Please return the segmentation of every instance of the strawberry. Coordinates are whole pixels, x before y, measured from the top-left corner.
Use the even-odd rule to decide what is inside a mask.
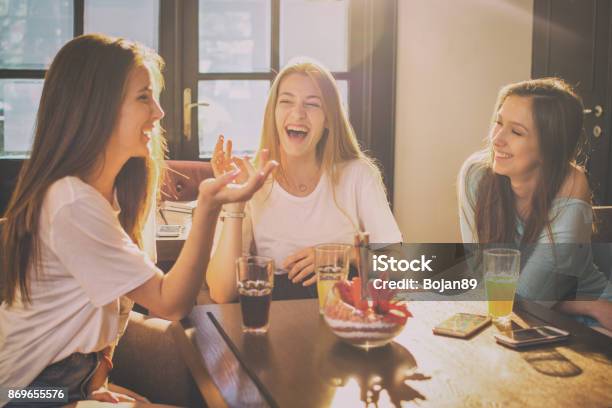
[[[408,311],[407,306],[403,303],[400,304],[396,303],[392,303],[389,305],[390,309],[383,317],[383,321],[391,323],[404,325],[409,317],[413,317],[411,313]]]
[[[346,281],[340,281],[335,284],[333,289],[331,290],[336,290],[340,297],[343,302],[353,305],[352,301],[353,301],[351,290],[351,286],[350,282]]]
[[[389,312],[390,308],[390,304],[397,291],[389,289],[376,289],[374,286],[373,281],[369,281],[368,291],[373,302],[373,306],[378,314],[385,314]]]

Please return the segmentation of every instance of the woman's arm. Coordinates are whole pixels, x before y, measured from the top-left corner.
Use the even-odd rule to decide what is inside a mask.
[[[268,162],[261,171],[252,171],[246,184],[239,187],[226,187],[237,175],[237,173],[227,173],[216,179],[206,180],[200,184],[198,199],[198,206],[194,214],[191,231],[175,264],[168,274],[164,275],[159,273],[142,285],[128,293],[128,297],[145,307],[158,316],[171,320],[177,320],[183,317],[192,309],[202,284],[203,276],[202,271],[206,270],[210,257],[216,223],[221,206],[228,203],[248,200],[263,184],[267,177],[276,165],[276,162]]]
[[[238,215],[237,217],[226,217],[223,222],[220,235],[216,247],[209,264],[205,271],[207,285],[209,286],[211,299],[218,303],[226,303],[235,300],[237,296],[235,265],[236,259],[242,254],[243,242],[243,229],[250,222],[250,218],[239,216],[244,214],[245,202],[226,204],[224,208],[226,212]],[[250,162],[248,157],[243,160],[238,160],[232,156],[232,142],[229,138],[224,146],[224,136],[220,135],[216,144],[211,161],[215,176],[219,177],[226,172],[231,170],[236,163],[241,169],[244,176],[254,173],[254,169]],[[268,151],[264,149],[261,153],[261,160],[264,164],[268,159]]]
[[[601,299],[599,300],[571,301],[563,301],[556,305],[556,309],[567,314],[578,315],[584,315],[589,316],[597,320],[602,326],[608,330],[612,330],[612,302]]]
[[[216,222],[219,209],[199,198],[198,206],[194,214],[191,230],[175,264],[168,274],[164,275],[159,273],[142,285],[126,295],[131,299],[149,309],[153,314],[169,320],[178,320],[188,313],[192,308],[202,283],[202,277],[201,273],[208,261]]]
[[[545,231],[542,235],[538,243],[534,245],[533,252],[523,267],[519,281],[518,292],[523,297],[534,300],[547,301],[558,310],[570,314],[591,316],[608,329],[611,325],[609,295],[610,285],[606,276],[594,266],[590,240],[592,229],[592,215],[586,179],[577,169],[573,169],[572,174],[565,182],[559,195],[561,201],[555,211],[551,227],[553,244]],[[576,301],[558,301],[573,293],[575,291]]]
[[[248,219],[240,218],[225,218],[221,228],[221,233],[213,255],[206,271],[206,282],[209,287],[211,299],[218,303],[225,303],[233,301],[237,296],[235,265],[236,259],[241,255],[243,242],[243,224],[251,221]],[[233,204],[225,207],[227,212],[240,213],[244,211],[244,204]]]
[[[553,215],[549,233],[546,229],[542,232],[537,242],[521,249],[522,266],[517,289],[517,294],[526,299],[541,302],[551,307],[574,292],[578,294],[587,294],[594,293],[603,288],[602,282],[596,275],[598,271],[594,268],[590,246],[591,220],[589,216],[590,208],[588,204],[578,201],[559,202],[553,210]]]

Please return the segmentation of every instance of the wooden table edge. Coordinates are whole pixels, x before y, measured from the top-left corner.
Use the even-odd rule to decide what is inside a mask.
[[[197,386],[208,407],[229,407],[224,398],[221,392],[215,383],[210,374],[205,368],[205,363],[192,340],[187,334],[187,330],[195,330],[191,328],[185,328],[182,322],[172,322],[170,328],[179,350],[181,356],[190,371]]]

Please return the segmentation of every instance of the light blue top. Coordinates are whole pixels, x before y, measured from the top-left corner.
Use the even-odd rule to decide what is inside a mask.
[[[592,208],[590,204],[582,200],[574,198],[555,198],[549,214],[551,222],[551,236],[545,227],[535,244],[521,247],[522,266],[516,294],[526,299],[540,301],[551,308],[556,302],[576,293],[576,299],[603,299],[612,300],[612,286],[607,275],[601,272],[593,261],[593,254],[590,242],[591,238],[593,219]],[[460,224],[463,243],[476,243],[474,212],[478,185],[486,170],[483,164],[479,163],[474,156],[463,165],[459,179]],[[524,223],[517,216],[517,247],[524,230]]]

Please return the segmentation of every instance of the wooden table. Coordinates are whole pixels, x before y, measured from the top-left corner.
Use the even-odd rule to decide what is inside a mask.
[[[378,402],[378,406],[422,405],[435,407],[476,406],[612,406],[612,339],[555,312],[534,304],[522,303],[516,306],[516,320],[525,325],[553,324],[572,333],[569,341],[519,352],[497,345],[493,336],[498,330],[492,325],[468,341],[432,335],[432,326],[457,312],[485,313],[486,302],[430,301],[411,302],[409,307],[414,315],[395,342],[383,348],[365,351],[348,346],[335,338],[319,315],[316,300],[272,301],[270,331],[264,336],[244,335],[241,330],[241,316],[238,304],[197,306],[185,321],[173,325],[172,329],[183,357],[188,365],[203,396],[209,406],[351,407],[366,406],[366,401]]]

